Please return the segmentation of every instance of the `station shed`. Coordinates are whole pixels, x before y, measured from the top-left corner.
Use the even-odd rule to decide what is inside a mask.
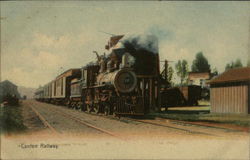
[[[15,84],[8,80],[7,80],[0,82],[0,104],[4,99],[4,97],[8,95],[15,96],[18,98],[20,98],[20,95],[18,91],[18,87]]]
[[[249,114],[250,112],[250,67],[243,67],[245,68],[241,68],[231,69],[225,72],[213,79],[208,82],[210,85],[210,90],[211,112],[214,113],[236,113]]]

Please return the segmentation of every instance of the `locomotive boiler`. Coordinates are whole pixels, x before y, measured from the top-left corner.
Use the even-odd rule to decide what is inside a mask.
[[[118,69],[117,69],[113,71],[112,72],[112,67],[110,64],[107,69],[109,71],[105,72],[101,72],[97,77],[97,85],[99,86],[106,85],[106,87],[112,87],[117,91],[123,93],[128,93],[132,92],[135,88],[137,83],[137,79],[135,74],[132,69],[131,66],[130,62],[128,62],[128,57],[131,56],[127,53],[126,52],[123,56],[123,60],[120,67],[122,68]],[[112,63],[111,61],[110,63]]]
[[[74,101],[72,96],[72,107],[77,106],[85,111],[98,113],[122,115],[141,115],[155,109],[159,103],[158,95],[159,91],[158,81],[159,75],[159,61],[158,53],[154,53],[143,47],[137,47],[140,44],[124,41],[122,47],[120,43],[123,36],[116,36],[111,38],[106,48],[111,52],[106,56],[105,54],[99,55],[95,50],[94,52],[97,56],[97,62],[89,64],[82,68],[82,75],[81,79],[72,81],[72,90],[77,85],[80,87],[78,101]],[[79,101],[80,96],[82,101]]]
[[[108,115],[112,114],[121,115],[142,115],[158,108],[160,100],[159,65],[159,59],[157,41],[156,37],[150,36],[125,37],[122,35],[117,36],[112,36],[105,47],[108,53],[100,55],[98,52],[94,51],[97,57],[97,61],[89,63],[83,67],[76,70],[70,70],[59,76],[48,85],[44,86],[44,92],[37,92],[42,98],[39,99],[44,99],[44,95],[51,95],[46,97],[46,102],[52,103],[55,102],[57,103],[61,102],[70,107],[83,110],[88,112],[101,113]],[[54,96],[58,94],[60,93],[60,96]]]

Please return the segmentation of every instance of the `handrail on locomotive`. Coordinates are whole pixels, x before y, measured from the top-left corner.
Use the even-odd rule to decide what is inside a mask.
[[[142,115],[158,108],[160,103],[159,74],[159,54],[146,48],[154,43],[158,43],[156,38],[148,37],[151,41],[149,45],[145,47],[140,45],[136,39],[133,41],[125,41],[123,35],[112,36],[105,48],[111,53],[107,54],[99,55],[97,51],[93,51],[97,57],[97,62],[89,64],[83,67],[67,71],[51,82],[43,87],[43,95],[38,95],[39,100],[51,103],[60,104],[65,104],[73,108],[78,108],[84,111],[108,114],[127,115]]]

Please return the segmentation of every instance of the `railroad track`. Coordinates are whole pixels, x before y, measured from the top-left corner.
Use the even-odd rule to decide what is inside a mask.
[[[129,120],[138,122],[152,125],[168,128],[180,131],[187,133],[193,134],[197,134],[202,135],[216,137],[221,137],[220,135],[208,133],[207,132],[195,131],[196,130],[182,128],[176,125],[170,125],[166,123],[160,123],[154,120],[141,120],[129,118],[125,118]]]
[[[40,120],[41,120],[45,127],[48,127],[50,131],[52,131],[54,133],[58,134],[61,132],[57,131],[53,126],[52,128],[52,124],[51,126],[48,121],[37,111],[33,105],[33,103],[30,103],[29,107],[31,108],[33,112],[37,115]]]
[[[156,126],[158,126],[172,129],[184,132],[186,133],[197,134],[216,137],[221,137],[220,135],[208,133],[199,131],[195,131],[190,129],[186,129],[179,127],[176,125],[177,126],[172,126],[165,124],[159,123],[154,120],[141,120],[135,119],[124,117],[121,119],[116,118],[108,116],[94,114],[85,112],[85,113],[90,115],[92,116],[96,116],[110,119],[115,120],[126,123],[130,123],[131,121],[136,122],[148,124]],[[125,120],[127,121],[124,121]]]
[[[157,120],[162,120],[171,122],[173,124],[185,126],[189,125],[190,126],[203,127],[215,129],[226,131],[237,132],[245,132],[249,133],[250,128],[236,126],[232,125],[220,124],[209,123],[203,122],[193,122],[177,120],[161,118],[160,117],[156,117]],[[84,112],[87,114],[94,116],[98,116],[109,119],[116,120],[123,122],[125,122],[124,118],[128,121],[125,123],[129,123],[129,121],[139,122],[141,123],[145,123],[158,126],[170,128],[187,132],[195,134],[201,134],[220,137],[222,136],[215,134],[210,134],[205,132],[195,131],[187,129],[183,129],[178,127],[173,127],[166,124],[159,124],[157,121],[153,120],[140,120],[136,119],[128,118],[123,117],[123,119],[122,120],[114,117],[102,115],[100,115]]]
[[[188,124],[196,126],[208,127],[213,128],[225,130],[230,131],[235,131],[233,132],[237,131],[246,132],[248,133],[250,130],[250,129],[246,127],[242,127],[228,124],[218,124],[207,122],[196,122],[186,121],[178,120],[166,119],[158,117],[157,118],[157,119],[164,120],[168,120],[174,123],[181,124]]]
[[[65,112],[53,109],[50,108],[50,112],[51,111],[58,114],[70,119],[80,124],[84,125],[88,127],[96,130],[107,135],[114,137],[120,140],[126,140],[126,139],[112,132],[102,128],[95,126],[94,125],[87,122],[78,116],[74,114],[70,113],[70,114]],[[48,123],[48,122],[32,105],[31,107],[32,109],[38,116],[46,126],[55,132],[59,133]]]
[[[107,130],[93,125],[87,122],[81,118],[74,114],[70,114],[60,111],[56,111],[54,110],[52,111],[60,114],[77,122],[87,126],[88,127],[92,128],[108,135],[112,136],[121,140],[127,140],[122,137],[114,133]]]
[[[115,118],[110,116],[99,115],[90,113],[82,112],[79,111],[79,113],[84,113],[92,116],[105,118],[108,119],[115,120],[126,123],[136,122],[137,123],[143,123],[157,126],[162,127],[168,128],[191,134],[196,134],[209,136],[218,137],[223,137],[217,134],[207,132],[199,131],[195,130],[197,129],[190,129],[184,126],[189,125],[193,127],[210,127],[215,129],[226,130],[231,130],[227,128],[226,128],[210,126],[199,124],[197,124],[190,122],[175,120],[166,119],[157,117],[157,119],[166,120],[167,120],[171,123],[167,123],[159,122],[155,120],[141,120],[124,117],[122,117],[122,119]],[[95,129],[99,131],[109,135],[115,137],[119,139],[125,139],[116,134],[101,128],[95,126],[87,122],[81,118],[77,115],[72,113],[66,113],[68,109],[64,108],[65,111],[62,112],[62,110],[54,110],[53,108],[53,112],[57,112],[57,113],[62,115],[75,121],[82,124]],[[232,130],[230,131],[234,131],[236,130]]]

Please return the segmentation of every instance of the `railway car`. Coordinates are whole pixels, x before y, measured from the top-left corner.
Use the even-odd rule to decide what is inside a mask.
[[[71,80],[75,78],[80,77],[81,73],[79,68],[74,68],[76,69],[70,69],[66,71],[60,75],[56,77],[56,79],[52,81],[51,86],[51,97],[50,99],[51,103],[55,104],[59,104],[68,105],[70,102],[70,94]]]
[[[201,98],[202,93],[202,89],[201,86],[195,85],[190,85],[186,86],[180,87],[180,91],[181,91],[185,99],[185,101],[184,105],[188,105],[192,106],[194,105],[198,105],[198,100],[202,99]]]
[[[109,53],[107,54],[99,55],[98,52],[94,51],[97,56],[97,61],[89,64],[81,68],[73,69],[66,71],[60,75],[54,80],[43,87],[43,92],[37,92],[37,96],[41,96],[43,101],[56,104],[66,104],[70,107],[80,109],[88,112],[103,113],[107,115],[111,114],[122,115],[142,115],[151,111],[159,108],[160,102],[159,60],[157,39],[153,36],[136,37],[132,38],[126,38],[122,35],[117,36],[112,36],[105,47]]]
[[[37,101],[43,101],[44,99],[44,91],[43,87],[38,87],[40,88],[36,89],[34,97]]]
[[[43,101],[49,103],[51,101],[52,93],[52,82],[49,83],[44,86],[43,87]]]
[[[88,112],[103,113],[107,115],[111,114],[122,115],[142,115],[156,109],[159,104],[159,58],[157,50],[154,52],[149,50],[145,47],[138,44],[136,38],[134,42],[122,41],[123,45],[121,48],[118,44],[124,36],[113,36],[106,47],[111,52],[107,55],[100,55],[96,52],[98,62],[87,65],[81,69],[81,79],[73,79],[71,82],[71,102],[70,107],[75,108],[80,108],[83,110]],[[157,39],[148,36],[152,43],[157,43]]]
[[[81,84],[81,79],[75,78],[73,80],[72,78],[71,84],[70,97],[70,101],[68,105],[71,108],[82,109],[82,105],[83,105],[81,98],[82,99],[81,89],[82,83]]]
[[[202,99],[201,98],[201,90],[202,92],[201,86],[194,85],[190,85],[188,86],[174,87],[162,89],[161,92],[161,106],[166,108],[180,106],[189,106],[198,105],[198,100]]]

